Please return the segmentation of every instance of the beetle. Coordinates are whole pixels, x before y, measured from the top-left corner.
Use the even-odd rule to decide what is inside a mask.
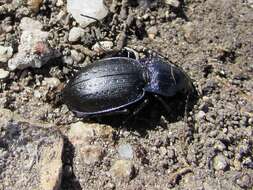
[[[68,83],[64,89],[63,94],[64,103],[75,113],[77,117],[88,117],[101,116],[122,113],[129,113],[129,108],[136,105],[132,113],[135,115],[148,103],[150,95],[154,97],[163,105],[166,110],[171,110],[166,102],[168,98],[176,96],[178,94],[182,94],[187,96],[193,94],[195,90],[192,82],[188,75],[179,67],[159,57],[137,60],[126,57],[112,57],[99,60],[85,67],[71,80]]]

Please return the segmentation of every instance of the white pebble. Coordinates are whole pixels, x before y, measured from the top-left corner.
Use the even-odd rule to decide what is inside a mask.
[[[3,70],[5,69],[0,69],[0,79],[4,79],[8,77],[9,75],[9,71]]]
[[[82,16],[82,14],[87,16],[92,17],[98,20],[100,20],[104,18],[108,13],[108,9],[105,6],[103,2],[103,0],[67,0],[67,11],[72,14],[73,18],[83,27],[85,27],[89,25],[91,23],[95,22],[96,20]]]
[[[80,40],[80,39],[84,34],[84,30],[81,28],[77,27],[73,27],[70,31],[69,34],[69,38],[67,39],[71,42],[76,42]]]
[[[180,2],[177,0],[165,0],[165,3],[169,5],[177,8],[178,6],[179,8]]]
[[[0,62],[1,62],[5,63],[9,61],[8,60],[12,57],[13,53],[13,51],[12,47],[5,47],[0,45]]]
[[[19,26],[21,27],[19,28],[25,31],[31,31],[37,29],[37,30],[41,30],[43,26],[42,25],[39,21],[35,20],[32,19],[28,17],[26,17],[22,18],[22,19]]]

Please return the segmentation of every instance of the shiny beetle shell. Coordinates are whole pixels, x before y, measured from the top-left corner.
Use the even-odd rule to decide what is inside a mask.
[[[64,101],[73,112],[80,116],[99,115],[116,111],[116,110],[127,109],[129,105],[136,103],[145,98],[147,93],[155,95],[158,95],[163,98],[175,96],[178,93],[188,94],[193,93],[194,89],[190,78],[178,67],[172,64],[166,62],[159,58],[147,59],[139,61],[130,58],[118,57],[108,58],[97,61],[85,67],[77,74],[75,78],[69,81],[64,90]]]

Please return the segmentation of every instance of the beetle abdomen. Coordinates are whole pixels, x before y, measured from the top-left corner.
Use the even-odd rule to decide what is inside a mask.
[[[65,90],[64,94],[64,98],[66,102],[70,107],[76,111],[83,112],[88,115],[88,114],[92,114],[106,112],[117,109],[137,101],[143,97],[144,93],[143,89],[145,85],[145,82],[143,76],[143,72],[139,64],[135,60],[124,58],[110,58],[108,59],[103,59],[102,61],[98,61],[84,68],[76,77],[76,78],[69,82]]]

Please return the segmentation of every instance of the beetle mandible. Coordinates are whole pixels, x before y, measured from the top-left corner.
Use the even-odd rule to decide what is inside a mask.
[[[99,60],[83,68],[76,76],[76,77],[69,81],[63,92],[63,97],[65,102],[72,111],[79,117],[97,116],[111,114],[122,113],[128,110],[129,106],[136,104],[139,111],[148,101],[148,95],[153,95],[167,110],[166,98],[174,97],[178,94],[190,95],[194,93],[194,87],[192,81],[182,69],[175,65],[170,63],[159,57],[137,60],[125,57],[113,57]]]

